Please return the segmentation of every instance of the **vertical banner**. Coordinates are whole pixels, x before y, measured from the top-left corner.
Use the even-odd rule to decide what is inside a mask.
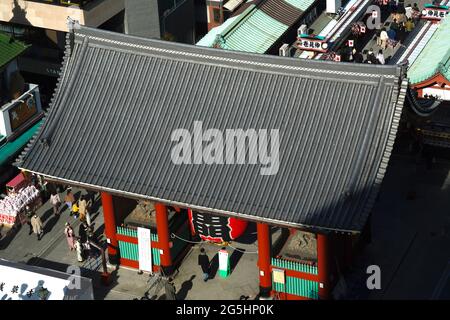
[[[148,272],[152,273],[152,257],[151,234],[151,230],[146,228],[142,228],[138,227],[137,230],[138,242],[139,264],[139,270]]]

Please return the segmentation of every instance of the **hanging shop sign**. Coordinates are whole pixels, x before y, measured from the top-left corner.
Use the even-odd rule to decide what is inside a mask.
[[[151,235],[151,231],[150,229],[138,227],[137,230],[138,242],[139,264],[139,270],[148,272],[152,273],[152,256]]]
[[[328,44],[325,39],[325,37],[319,36],[312,36],[304,34],[300,34],[297,39],[297,45],[298,49],[307,51],[311,51],[320,52],[324,53],[328,51]]]
[[[440,20],[447,16],[449,13],[449,6],[437,5],[429,4],[425,4],[425,8],[422,11],[422,19],[429,20]]]

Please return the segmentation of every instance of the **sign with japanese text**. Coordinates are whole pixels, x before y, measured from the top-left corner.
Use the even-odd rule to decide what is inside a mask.
[[[33,94],[24,100],[18,101],[15,106],[9,109],[9,114],[11,129],[14,131],[30,119],[37,114],[37,109],[35,97]]]
[[[308,51],[313,51],[325,53],[328,49],[328,45],[324,38],[322,37],[313,37],[305,35],[300,35],[297,40],[297,45],[298,49]]]
[[[138,241],[139,263],[139,270],[148,272],[152,273],[152,257],[151,234],[151,230],[146,228],[142,228],[138,227],[137,230]]]
[[[29,271],[11,267],[0,265],[0,300],[63,300],[70,284],[70,280],[60,279]]]
[[[430,4],[426,4],[424,9],[422,11],[422,19],[431,20],[440,20],[447,16],[449,12],[449,7],[447,6],[434,5]]]

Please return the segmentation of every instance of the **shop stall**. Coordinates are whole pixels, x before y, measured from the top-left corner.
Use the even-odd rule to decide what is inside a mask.
[[[7,194],[5,198],[0,200],[0,224],[6,225],[11,227],[18,223],[20,223],[25,215],[25,211],[27,208],[34,211],[42,205],[42,202],[39,191],[23,173],[21,173],[6,184]]]

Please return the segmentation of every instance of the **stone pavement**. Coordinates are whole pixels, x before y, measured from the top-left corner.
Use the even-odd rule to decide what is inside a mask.
[[[35,234],[29,234],[29,229],[28,225],[24,225],[16,232],[11,231],[7,233],[6,227],[2,231],[2,237],[0,241],[0,258],[16,262],[24,263],[66,272],[69,266],[77,266],[81,267],[82,275],[93,278],[99,283],[91,269],[99,270],[101,266],[101,262],[100,258],[94,259],[88,259],[82,263],[77,262],[77,256],[75,251],[70,251],[64,234],[65,223],[69,222],[78,236],[80,222],[79,220],[69,216],[69,211],[67,207],[62,207],[62,212],[60,217],[55,217],[53,213],[53,209],[48,201],[35,212],[42,218],[45,234],[39,242]],[[99,196],[97,196],[92,207],[91,219],[94,225],[95,237],[101,241],[103,230],[103,215],[101,209]],[[84,190],[73,188],[74,194],[77,200],[81,194],[87,194]],[[67,192],[62,192],[60,196],[62,200]]]
[[[450,162],[446,160],[438,160],[430,169],[414,155],[406,154],[397,154],[392,156],[381,190],[379,198],[373,210],[372,231],[372,242],[357,259],[352,272],[346,278],[349,299],[427,299],[443,297],[450,292],[443,282],[450,280],[449,275],[445,276],[450,258],[450,252],[448,248],[450,241]],[[367,291],[366,282],[367,278],[366,267],[372,264],[380,265],[381,273],[381,290]],[[439,286],[442,290],[437,294],[435,293]]]
[[[67,245],[64,234],[65,223],[69,222],[77,233],[79,222],[69,215],[69,211],[65,205],[59,218],[54,216],[51,204],[47,201],[36,212],[41,218],[44,225],[44,235],[40,242],[37,240],[37,236],[34,234],[29,235],[29,225],[22,226],[17,232],[11,231],[7,233],[6,227],[1,231],[2,235],[0,242],[0,258],[13,261],[26,263],[32,258],[44,256],[54,248],[60,241]],[[77,200],[81,194],[86,192],[74,188],[73,191]],[[67,192],[59,193],[62,200]]]
[[[382,51],[385,59],[387,64],[389,61],[400,48],[405,41],[409,35],[408,33],[401,33],[402,39],[401,37],[400,42],[395,48],[388,47]],[[367,57],[367,53],[371,48],[375,55],[383,48],[377,45],[376,39],[376,35],[372,35],[374,36],[366,43],[361,51],[362,51],[364,59],[368,58]],[[430,1],[424,0],[404,0],[404,6],[412,5],[416,2],[421,9],[426,3],[430,3]],[[382,15],[382,17],[385,16],[387,17],[381,21],[383,21],[383,27],[389,30],[389,26],[392,21],[390,14],[388,16],[387,10],[385,10]],[[397,35],[397,40],[399,40],[399,35]],[[417,28],[420,26],[416,25],[415,27]]]
[[[234,241],[227,249],[230,255],[231,274],[226,278],[220,278],[218,270],[218,258],[217,253],[222,247],[212,244],[194,244],[191,249],[185,257],[178,270],[174,275],[174,283],[178,300],[238,300],[242,294],[251,300],[257,298],[259,290],[259,278],[257,264],[257,249],[255,225],[250,223],[246,233],[239,241]],[[150,285],[146,283],[150,276],[145,273],[140,275],[134,270],[121,267],[114,272],[114,282],[108,287],[99,287],[95,289],[96,298],[107,299],[142,299]],[[211,271],[211,277],[207,282],[203,282],[203,275],[197,260],[200,248],[204,248],[212,264]],[[156,294],[153,290],[147,296],[151,299],[164,299],[164,288]],[[274,228],[272,232],[273,242],[280,234],[280,229]]]

